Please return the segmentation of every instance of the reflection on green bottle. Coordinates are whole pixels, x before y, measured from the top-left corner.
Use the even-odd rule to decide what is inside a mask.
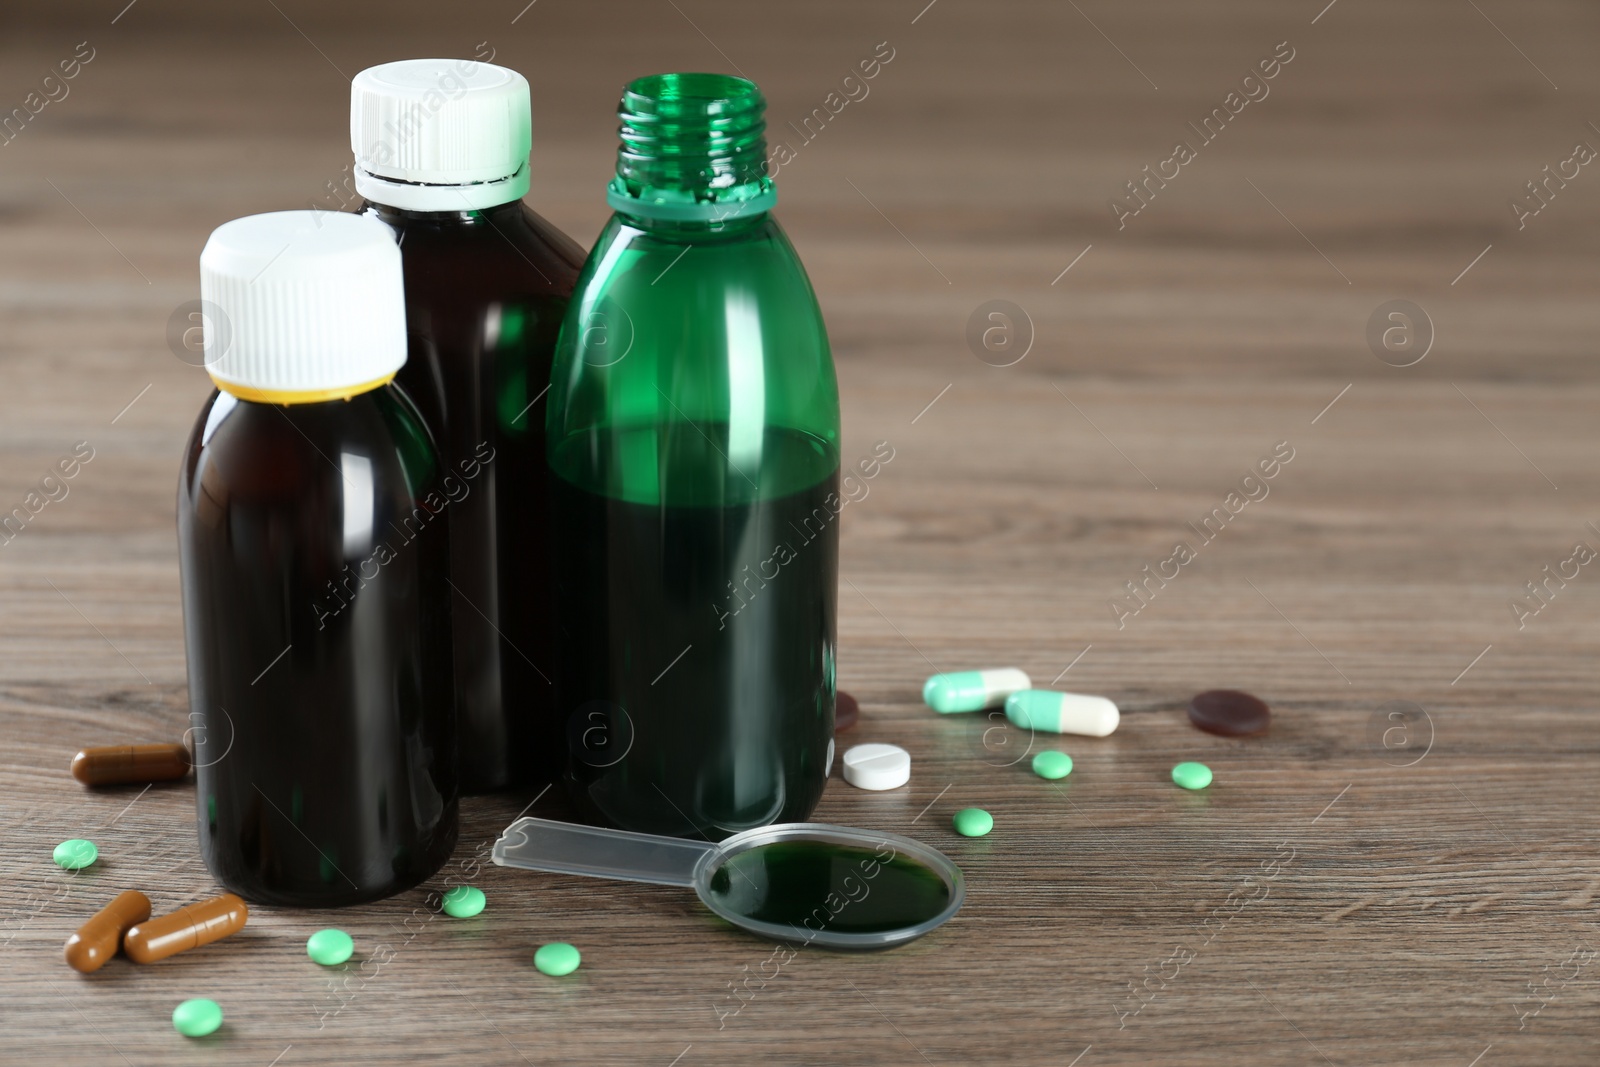
[[[558,709],[567,720],[568,782],[576,808],[590,819],[641,831],[713,838],[771,822],[804,820],[821,796],[831,758],[838,537],[839,417],[837,386],[824,326],[810,283],[783,231],[769,213],[777,194],[765,173],[764,100],[753,82],[719,74],[664,74],[636,80],[622,95],[619,164],[607,198],[615,212],[588,258],[567,313],[555,359],[547,425],[555,548]]]

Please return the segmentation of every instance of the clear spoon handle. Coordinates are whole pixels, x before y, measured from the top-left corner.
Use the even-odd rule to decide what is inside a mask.
[[[718,847],[711,843],[525,817],[507,826],[493,847],[492,858],[497,865],[651,884],[692,887],[697,862]]]

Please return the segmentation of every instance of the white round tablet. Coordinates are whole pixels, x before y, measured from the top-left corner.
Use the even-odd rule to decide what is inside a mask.
[[[882,743],[857,744],[845,751],[842,759],[844,779],[850,784],[862,789],[876,791],[893,789],[908,783],[911,761],[908,751],[894,745]]]

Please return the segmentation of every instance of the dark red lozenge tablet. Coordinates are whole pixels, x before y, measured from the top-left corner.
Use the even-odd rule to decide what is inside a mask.
[[[836,693],[835,733],[846,731],[855,726],[859,718],[859,707],[857,701],[849,694],[841,690]]]
[[[1230,690],[1214,690],[1201,693],[1192,698],[1188,710],[1190,722],[1199,729],[1219,735],[1237,737],[1264,733],[1270,725],[1271,711],[1264,702],[1248,693]]]

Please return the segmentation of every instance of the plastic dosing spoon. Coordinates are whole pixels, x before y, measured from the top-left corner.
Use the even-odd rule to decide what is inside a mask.
[[[498,865],[660,885],[692,887],[708,909],[735,925],[764,938],[809,943],[837,949],[875,949],[892,947],[918,938],[953,917],[965,899],[964,876],[954,862],[936,849],[902,836],[817,823],[776,824],[741,832],[719,844],[523,817],[507,827],[493,847],[492,858]]]

